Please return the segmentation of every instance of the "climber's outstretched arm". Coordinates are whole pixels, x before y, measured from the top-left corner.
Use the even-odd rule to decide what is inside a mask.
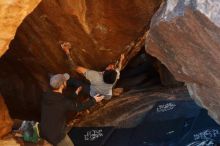
[[[74,62],[70,54],[71,44],[69,42],[65,42],[61,44],[61,47],[67,56],[71,70],[76,70],[77,66]]]
[[[120,72],[122,70],[122,66],[125,56],[124,54],[121,54],[120,59],[118,64],[118,68]]]
[[[63,50],[67,56],[70,66],[71,70],[74,71],[75,71],[81,74],[83,74],[89,69],[79,66],[77,66],[74,62],[70,54],[71,44],[68,42],[63,42],[65,43],[61,44],[61,46]]]

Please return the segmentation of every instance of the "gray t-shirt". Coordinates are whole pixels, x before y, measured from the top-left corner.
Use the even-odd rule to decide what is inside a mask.
[[[114,85],[119,78],[120,74],[119,70],[117,69],[116,68],[117,74],[117,78],[115,82],[115,83],[111,84],[106,84],[103,80],[103,72],[98,72],[93,70],[89,70],[84,73],[84,75],[90,82],[91,83],[90,88],[90,96],[92,96],[92,97],[96,95],[96,94],[100,94],[106,96],[103,98],[107,99],[111,99],[112,95],[112,89]]]

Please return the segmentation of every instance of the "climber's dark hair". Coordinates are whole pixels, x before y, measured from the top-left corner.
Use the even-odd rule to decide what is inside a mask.
[[[117,73],[115,70],[105,70],[103,75],[103,79],[105,83],[110,84],[112,84],[116,81]]]

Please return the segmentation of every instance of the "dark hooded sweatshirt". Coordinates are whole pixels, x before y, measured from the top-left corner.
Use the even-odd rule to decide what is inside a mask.
[[[56,145],[65,137],[66,133],[65,125],[66,119],[66,115],[68,111],[80,111],[89,107],[95,104],[95,102],[96,102],[94,98],[90,98],[87,102],[83,104],[74,102],[71,98],[64,97],[62,94],[50,91],[44,94],[41,107],[41,116],[40,133],[41,137],[45,139],[49,142],[54,145]]]

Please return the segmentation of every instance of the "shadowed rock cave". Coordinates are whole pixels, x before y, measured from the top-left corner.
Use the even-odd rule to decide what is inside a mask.
[[[14,60],[12,56],[13,50],[8,50],[8,52],[2,57],[0,61],[0,66],[5,70],[0,73],[2,82],[1,83],[1,92],[4,98],[6,96],[5,101],[8,106],[11,117],[26,120],[39,120],[40,114],[40,103],[42,96],[42,92],[50,89],[47,84],[44,90],[42,90],[36,82],[38,82],[30,76],[30,73],[26,72],[25,66],[21,63]],[[118,88],[122,88],[124,93],[131,90],[140,89],[149,89],[153,88],[157,89],[168,87],[173,88],[184,85],[180,82],[176,81],[175,79],[165,66],[158,60],[145,52],[143,46],[142,48],[135,57],[131,59],[121,73],[120,79],[116,85],[116,93]],[[50,74],[45,74],[46,82],[48,82]],[[22,99],[25,97],[30,97],[26,99]],[[85,80],[83,77],[79,79]],[[119,99],[120,97],[114,97]],[[67,90],[72,90],[71,88]],[[67,91],[67,95],[69,94]],[[75,77],[78,78],[78,76]]]
[[[10,49],[1,57],[0,66],[5,70],[0,74],[1,82],[1,93],[5,99],[12,117],[24,119],[39,119],[39,110],[42,92],[49,89],[48,83],[50,74],[70,72],[67,60],[60,47],[60,41],[69,41],[73,46],[71,53],[75,63],[93,69],[102,70],[110,63],[115,62],[122,53],[128,52],[127,59],[131,58],[139,51],[141,46],[134,46],[132,49],[132,43],[136,44],[139,37],[143,37],[143,34],[149,26],[150,19],[159,6],[162,1],[144,1],[127,3],[126,6],[124,1],[117,2],[117,7],[112,3],[98,1],[94,1],[85,3],[83,2],[78,5],[72,5],[67,2],[62,3],[58,1],[45,0],[40,3],[30,15],[26,17],[22,23],[18,28],[14,39],[10,44]],[[78,13],[82,11],[88,11],[85,13]],[[50,11],[47,7],[52,7]]]
[[[60,47],[60,43],[64,41],[69,41],[72,45],[71,55],[75,63],[89,68],[102,71],[109,64],[117,61],[121,53],[125,53],[126,59],[121,77],[116,86],[114,91],[115,96],[109,101],[105,101],[90,109],[90,113],[82,112],[80,116],[75,113],[70,114],[70,120],[75,126],[84,127],[88,126],[97,127],[102,126],[133,127],[139,124],[143,119],[147,111],[149,111],[157,101],[166,100],[189,100],[193,99],[198,105],[206,109],[212,118],[219,123],[220,72],[219,68],[220,64],[219,60],[220,56],[219,44],[220,34],[219,9],[215,8],[220,4],[217,0],[210,2],[205,1],[181,0],[174,1],[168,0],[156,0],[106,1],[95,0],[87,1],[83,0],[79,2],[74,0],[55,1],[49,0],[37,0],[32,2],[6,3],[2,3],[0,6],[5,9],[1,15],[4,20],[0,27],[3,28],[0,36],[1,42],[0,57],[0,92],[8,108],[12,119],[33,120],[39,120],[40,116],[40,104],[43,92],[51,89],[48,84],[50,75],[58,73],[70,72],[67,60]],[[78,74],[73,73],[72,76],[82,79]],[[82,101],[85,95],[80,95],[79,100]],[[7,107],[2,110],[7,112]],[[10,128],[12,122],[9,119]]]

